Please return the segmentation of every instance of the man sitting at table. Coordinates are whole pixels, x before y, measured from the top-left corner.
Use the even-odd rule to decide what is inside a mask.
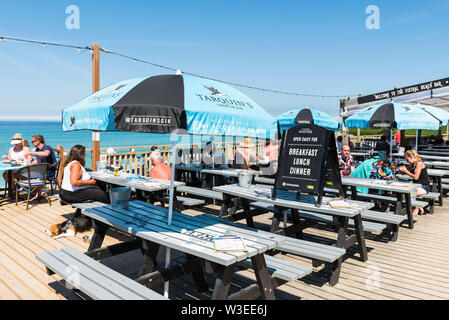
[[[162,159],[160,151],[156,149],[150,154],[150,158],[153,166],[148,177],[166,180],[171,180],[171,170],[170,166],[166,165],[167,164],[162,163]],[[137,193],[139,199],[148,199],[152,203],[159,201],[162,207],[165,207],[165,203],[164,199],[166,196],[166,191],[149,192],[141,191]]]
[[[153,166],[148,177],[160,179],[169,180],[171,179],[171,168],[167,165],[163,163],[162,164],[162,160],[161,153],[157,150],[151,152],[150,157]]]
[[[53,150],[50,146],[46,145],[43,135],[34,135],[32,138],[32,145],[36,148],[34,152],[33,150],[25,153],[35,156],[33,163],[47,163],[51,165],[56,162],[56,158],[55,154]],[[49,168],[48,175],[50,177],[54,176],[56,168]]]
[[[347,144],[343,144],[341,148],[341,153],[338,154],[338,159],[340,171],[341,176],[350,176],[352,171],[355,169],[355,163],[353,158],[354,157],[350,155],[350,146]]]

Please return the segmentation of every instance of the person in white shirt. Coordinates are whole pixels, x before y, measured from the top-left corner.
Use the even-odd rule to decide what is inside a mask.
[[[86,155],[85,147],[80,145],[76,145],[72,147],[65,165],[63,179],[59,195],[62,200],[68,203],[82,203],[88,201],[98,201],[104,203],[110,203],[108,194],[96,184],[96,180],[92,179],[84,167],[85,163],[85,153]]]

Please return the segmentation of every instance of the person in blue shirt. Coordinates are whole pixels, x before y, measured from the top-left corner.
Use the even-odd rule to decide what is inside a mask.
[[[47,163],[51,165],[57,161],[55,154],[52,148],[45,144],[45,138],[41,135],[34,135],[32,138],[32,143],[36,150],[27,152],[35,157],[32,163]],[[54,176],[56,168],[50,168],[48,172],[49,177]]]

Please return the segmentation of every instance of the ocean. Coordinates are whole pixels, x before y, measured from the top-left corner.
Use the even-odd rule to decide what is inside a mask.
[[[46,144],[54,148],[61,144],[65,150],[70,150],[71,147],[77,144],[85,145],[87,149],[92,147],[92,131],[83,131],[63,132],[62,127],[60,122],[38,122],[0,121],[0,155],[7,155],[9,148],[13,146],[10,144],[12,136],[16,133],[21,133],[24,139],[28,140],[30,148],[33,148],[31,141],[32,136],[36,134],[40,134],[44,137]],[[164,145],[171,145],[170,134],[133,133],[125,132],[100,132],[100,148],[107,147],[141,146]],[[211,137],[205,136],[184,136],[178,140],[181,143],[198,143],[210,141]],[[90,167],[90,151],[86,155],[86,165]],[[232,138],[227,138],[226,141],[232,141]]]

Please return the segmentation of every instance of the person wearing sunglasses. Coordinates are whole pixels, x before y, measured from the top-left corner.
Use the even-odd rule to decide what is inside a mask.
[[[25,153],[35,157],[34,158],[33,163],[47,163],[51,165],[57,161],[55,154],[52,148],[45,144],[45,138],[41,135],[34,135],[31,141],[34,147],[35,147],[35,151],[29,151]],[[56,168],[51,167],[48,172],[48,176],[54,176]]]

